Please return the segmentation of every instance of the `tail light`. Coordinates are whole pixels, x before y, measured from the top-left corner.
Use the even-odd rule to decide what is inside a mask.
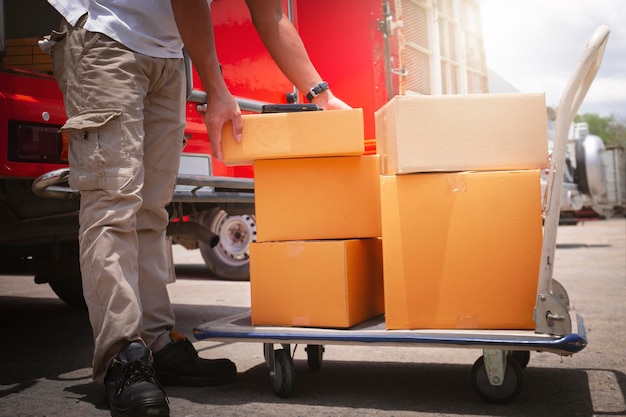
[[[29,162],[58,164],[67,162],[67,151],[60,130],[61,126],[15,121],[9,122],[9,140],[8,159],[17,162]]]

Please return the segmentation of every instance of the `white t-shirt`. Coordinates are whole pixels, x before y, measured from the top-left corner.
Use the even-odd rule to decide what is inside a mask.
[[[174,19],[170,0],[164,0],[47,0],[71,25],[75,25],[78,19],[87,12],[89,17],[83,27],[89,31],[103,33],[121,43],[131,50],[149,56],[163,58],[181,58],[183,45]]]

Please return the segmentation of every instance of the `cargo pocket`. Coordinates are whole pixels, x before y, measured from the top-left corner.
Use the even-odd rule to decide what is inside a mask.
[[[121,110],[106,109],[104,110],[90,110],[69,118],[62,129],[68,132],[70,138],[69,155],[70,169],[69,182],[71,187],[80,190],[113,190],[123,188],[133,176],[133,168],[138,164],[132,164],[128,147],[128,141],[121,124]]]

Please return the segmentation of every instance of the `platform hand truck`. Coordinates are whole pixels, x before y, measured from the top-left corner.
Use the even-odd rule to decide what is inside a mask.
[[[522,370],[528,363],[531,351],[542,351],[568,356],[583,350],[587,343],[582,317],[572,309],[566,290],[553,276],[557,231],[559,223],[561,190],[563,181],[569,128],[600,66],[610,31],[605,25],[595,30],[562,94],[556,116],[554,144],[543,204],[544,232],[534,318],[536,325],[535,331],[485,330],[385,330],[384,318],[377,317],[345,330],[318,328],[251,326],[250,311],[203,324],[194,329],[194,336],[200,340],[206,339],[236,342],[260,342],[264,344],[264,355],[274,392],[281,397],[289,397],[296,386],[291,344],[305,344],[309,368],[316,370],[320,368],[325,345],[329,344],[446,347],[483,349],[483,354],[474,364],[471,371],[472,384],[477,393],[488,402],[506,403],[514,399],[521,391],[523,379]]]

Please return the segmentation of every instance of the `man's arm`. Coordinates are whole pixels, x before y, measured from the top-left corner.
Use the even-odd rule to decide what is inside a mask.
[[[235,138],[240,142],[243,130],[241,118],[241,112],[235,99],[229,92],[220,72],[219,62],[216,54],[212,20],[208,0],[170,0],[178,29],[186,49],[190,56],[207,93],[207,108],[204,114],[204,120],[207,128],[213,154],[219,161],[223,159],[221,147],[221,135],[224,124],[231,120]]]
[[[282,72],[299,90],[305,94],[323,80],[312,63],[298,32],[283,11],[281,0],[246,0],[247,5],[254,25],[268,51]],[[350,107],[333,95],[331,90],[327,90],[314,98],[313,102],[326,109],[346,109]]]

